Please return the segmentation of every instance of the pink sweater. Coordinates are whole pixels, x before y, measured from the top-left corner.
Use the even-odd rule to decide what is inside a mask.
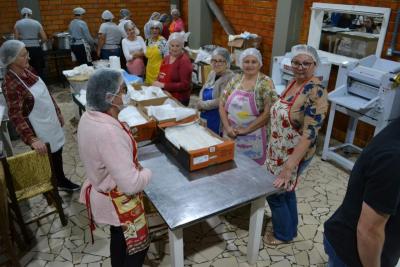
[[[93,111],[88,111],[83,114],[80,120],[78,128],[78,136],[79,154],[85,168],[86,174],[86,179],[82,187],[80,197],[80,202],[85,203],[85,191],[88,185],[92,184],[92,188],[90,198],[93,217],[95,222],[105,224],[116,226],[120,225],[118,217],[109,197],[98,192],[108,192],[117,186],[120,191],[128,195],[142,191],[149,182],[151,175],[151,171],[145,168],[141,171],[138,171],[133,163],[133,148],[131,140],[117,120],[105,113]]]

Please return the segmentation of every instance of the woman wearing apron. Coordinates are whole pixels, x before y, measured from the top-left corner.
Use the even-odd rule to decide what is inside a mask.
[[[323,123],[328,106],[327,99],[327,91],[322,87],[319,79],[314,76],[314,72],[320,62],[317,52],[313,47],[306,45],[297,45],[292,48],[292,68],[294,75],[294,80],[290,82],[280,98],[271,108],[271,135],[269,141],[266,165],[268,170],[277,177],[273,185],[286,191],[266,198],[271,209],[272,217],[273,232],[267,230],[263,240],[269,247],[293,240],[297,235],[298,216],[296,195],[294,190],[298,182],[298,177],[309,164],[315,152],[318,132]]]
[[[123,51],[126,61],[126,66],[130,74],[136,75],[142,77],[143,77],[145,69],[144,60],[144,54],[146,51],[146,46],[144,41],[141,36],[136,35],[137,30],[136,25],[131,21],[127,21],[124,26],[124,30],[128,36],[122,40],[122,47]]]
[[[11,40],[5,42],[0,49],[0,59],[3,65],[7,67],[7,72],[3,83],[4,93],[9,109],[9,116],[21,138],[23,142],[30,146],[40,153],[46,153],[47,149],[44,143],[49,143],[51,151],[53,155],[56,172],[57,183],[59,188],[70,191],[78,190],[79,186],[66,179],[63,169],[62,150],[65,141],[64,134],[62,127],[64,123],[60,110],[54,100],[49,93],[47,88],[42,79],[32,73],[28,62],[29,58],[29,54],[23,42],[15,40]]]
[[[262,59],[260,52],[254,48],[248,48],[241,53],[239,60],[239,65],[243,71],[243,74],[239,74],[233,77],[226,87],[222,94],[219,106],[220,115],[223,126],[223,134],[235,140],[235,150],[246,155],[254,160],[260,165],[264,164],[266,158],[267,136],[266,126],[268,121],[270,108],[277,98],[274,86],[272,80],[267,76],[261,73]]]
[[[151,37],[145,41],[147,46],[145,55],[148,60],[147,62],[145,83],[149,85],[156,81],[159,74],[160,68],[162,62],[164,57],[168,54],[168,47],[165,38],[160,35],[162,29],[162,25],[159,21],[153,20],[150,23]]]
[[[199,100],[197,104],[198,111],[201,111],[201,118],[205,119],[207,123],[207,127],[215,132],[215,133],[219,134],[221,133],[220,122],[220,117],[218,108],[219,106],[219,98],[222,91],[233,76],[233,72],[229,70],[230,66],[230,55],[227,49],[218,47],[212,53],[211,64],[212,70],[209,74],[206,82],[202,88],[199,95]]]
[[[158,78],[152,85],[159,87],[168,92],[185,106],[188,106],[190,99],[191,88],[192,66],[190,59],[183,49],[184,41],[183,34],[179,33],[174,33],[170,35],[168,41],[169,51],[169,55],[164,58],[160,67]]]
[[[150,181],[151,171],[141,166],[137,158],[137,145],[128,127],[118,122],[118,114],[123,107],[126,90],[120,71],[111,69],[98,69],[89,79],[87,87],[87,110],[80,119],[78,130],[78,144],[80,157],[84,165],[86,173],[86,179],[81,189],[80,201],[86,204],[89,218],[90,228],[93,232],[95,228],[94,222],[109,225],[111,237],[110,244],[111,266],[115,267],[128,266],[142,266],[150,243],[149,234],[142,201],[142,191]]]

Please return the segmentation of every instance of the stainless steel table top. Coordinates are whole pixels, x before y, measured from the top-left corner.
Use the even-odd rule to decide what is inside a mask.
[[[139,148],[139,159],[142,165],[152,170],[153,175],[150,184],[146,187],[145,192],[171,230],[184,227],[214,215],[222,213],[232,208],[246,204],[259,197],[269,195],[278,191],[272,185],[274,177],[266,171],[266,168],[260,166],[252,160],[243,155],[235,155],[235,160],[196,171],[192,172],[186,171],[166,150],[162,144],[157,144]]]

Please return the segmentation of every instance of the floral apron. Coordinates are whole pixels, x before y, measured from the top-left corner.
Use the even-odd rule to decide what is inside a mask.
[[[225,109],[228,114],[228,121],[233,128],[239,127],[243,127],[245,128],[256,119],[260,114],[257,108],[255,98],[255,92],[250,92],[238,89],[242,82],[240,82],[228,98],[225,105]],[[266,138],[266,127],[264,126],[246,135],[237,136],[235,140],[235,150],[244,154],[261,165],[265,164],[266,156],[267,141]],[[258,76],[255,87],[256,89],[258,82]]]
[[[290,118],[290,110],[293,104],[302,91],[305,83],[297,91],[292,101],[289,102],[285,100],[285,96],[292,86],[294,85],[295,81],[293,81],[285,92],[278,101],[275,102],[271,108],[270,116],[271,134],[268,145],[268,156],[266,162],[267,169],[275,176],[279,175],[283,168],[284,164],[288,159],[289,156],[293,153],[294,149],[300,141],[301,135],[292,124]],[[291,178],[291,181],[295,181],[295,187],[297,183],[298,171],[299,165],[294,168]]]
[[[145,249],[149,246],[150,242],[148,226],[145,215],[143,200],[143,196],[141,192],[131,196],[126,195],[119,191],[117,187],[106,193],[101,193],[110,197],[110,198],[118,216],[123,232],[127,248],[127,254],[132,255]],[[93,185],[89,185],[86,189],[86,193],[85,195],[92,239],[92,243],[94,242],[93,233],[95,226],[92,215],[90,203],[90,192]],[[137,153],[137,144],[129,130],[121,123],[122,128],[129,136],[132,142],[133,148],[133,161],[136,167],[138,166]]]

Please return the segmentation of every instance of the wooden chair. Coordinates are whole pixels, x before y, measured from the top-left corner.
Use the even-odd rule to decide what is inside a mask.
[[[58,211],[62,225],[66,226],[68,222],[62,207],[62,200],[58,192],[57,184],[55,174],[54,166],[49,144],[46,144],[48,152],[47,155],[40,155],[34,150],[14,156],[1,158],[1,160],[4,170],[6,184],[11,202],[10,206],[14,213],[17,221],[21,229],[25,241],[29,244],[30,238],[26,225],[39,220]],[[37,217],[27,222],[24,222],[23,218],[18,202],[34,197],[41,194],[44,194],[49,205],[54,203],[56,209],[46,214]]]
[[[0,238],[4,253],[7,258],[7,260],[5,263],[9,264],[9,266],[20,267],[20,265],[16,251],[11,238],[11,233],[15,234],[15,230],[12,226],[13,226],[11,221],[10,223],[8,202],[7,191],[4,179],[4,174],[2,166],[0,164],[0,216],[1,220],[0,221]]]

